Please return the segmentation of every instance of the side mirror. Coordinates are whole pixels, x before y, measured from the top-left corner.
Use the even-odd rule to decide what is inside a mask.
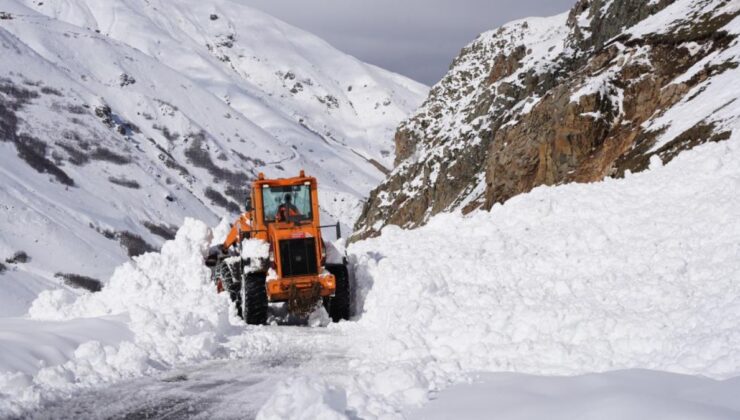
[[[245,209],[248,213],[249,212],[253,210],[252,200],[252,197],[250,196],[248,196],[245,201]]]

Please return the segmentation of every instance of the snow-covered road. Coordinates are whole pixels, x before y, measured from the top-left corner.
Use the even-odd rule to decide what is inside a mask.
[[[631,370],[569,377],[552,377],[505,373],[476,375],[469,383],[459,384],[433,396],[430,402],[422,407],[409,409],[403,413],[408,419],[431,420],[464,419],[468,420],[489,419],[495,414],[499,418],[524,420],[559,419],[606,420],[667,418],[729,420],[740,418],[740,378],[721,381],[691,376],[644,370]],[[317,367],[306,355],[277,354],[273,357],[251,360],[206,363],[196,367],[178,369],[163,375],[132,380],[84,393],[69,400],[52,403],[23,415],[29,419],[173,419],[255,419],[282,379],[303,375]],[[340,374],[336,368],[344,363],[321,358],[321,363],[329,362],[318,373]],[[313,334],[322,335],[318,330],[311,330]]]
[[[130,380],[85,392],[71,399],[52,402],[22,415],[27,418],[52,419],[148,418],[153,419],[248,419],[255,418],[260,409],[268,400],[281,382],[287,379],[309,375],[340,376],[345,373],[348,365],[346,344],[347,340],[341,330],[334,329],[281,326],[264,327],[267,333],[286,337],[286,345],[275,348],[268,354],[253,358],[210,362],[178,368],[158,375]]]

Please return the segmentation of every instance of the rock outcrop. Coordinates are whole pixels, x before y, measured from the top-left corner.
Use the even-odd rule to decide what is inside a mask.
[[[460,52],[446,77],[434,87],[423,106],[399,127],[396,136],[396,167],[387,180],[372,193],[357,224],[355,238],[374,236],[388,223],[409,228],[421,225],[438,212],[487,208],[542,185],[597,181],[647,169],[656,155],[666,164],[681,152],[706,142],[727,140],[740,115],[736,100],[740,95],[738,66],[740,55],[737,37],[740,5],[734,0],[580,0],[568,13],[554,17],[522,20],[484,34]],[[713,83],[725,83],[728,94],[723,100],[704,91]]]

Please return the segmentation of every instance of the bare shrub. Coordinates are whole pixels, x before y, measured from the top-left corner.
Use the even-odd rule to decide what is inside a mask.
[[[112,183],[126,188],[135,189],[140,189],[141,187],[139,183],[135,180],[131,180],[124,178],[108,177],[108,181]]]
[[[56,180],[64,185],[71,186],[75,185],[74,180],[71,178],[61,169],[46,157],[46,144],[37,139],[25,135],[15,138],[15,143],[18,155],[22,159],[35,170],[40,173],[47,173],[55,177]]]
[[[146,221],[142,224],[153,234],[159,236],[166,240],[173,240],[175,237],[177,231],[177,227],[160,224],[153,223],[153,222]]]
[[[205,191],[205,196],[214,204],[224,208],[233,213],[239,213],[240,209],[238,205],[230,201],[220,193],[212,188],[208,187]]]
[[[64,273],[56,273],[54,277],[63,279],[66,284],[71,287],[84,289],[94,293],[102,290],[102,284],[99,280],[89,277],[81,275],[76,274]]]
[[[18,251],[11,257],[6,259],[5,262],[9,264],[24,264],[30,261],[31,259],[25,251]]]
[[[130,158],[116,153],[106,148],[100,146],[89,156],[93,159],[96,160],[109,162],[118,165],[123,165],[128,164],[132,161]]]
[[[127,250],[128,256],[132,258],[149,252],[155,252],[157,249],[148,243],[140,236],[134,233],[126,231],[117,232],[115,236],[123,247]]]

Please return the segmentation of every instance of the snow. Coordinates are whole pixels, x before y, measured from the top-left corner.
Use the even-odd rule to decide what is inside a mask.
[[[247,259],[257,259],[261,258],[264,259],[268,258],[269,254],[270,246],[268,242],[263,241],[259,239],[247,239],[242,241],[241,248],[241,254],[242,258]]]
[[[321,377],[301,377],[296,379],[287,380],[278,384],[273,394],[257,415],[257,420],[308,420],[315,419],[338,420],[346,419],[345,413],[347,406],[346,395],[342,389],[338,389],[328,384]]]
[[[735,73],[727,70],[696,98],[715,111],[711,121],[733,133],[728,141],[701,145],[666,164],[654,157],[648,171],[597,183],[538,188],[485,212],[440,214],[424,227],[409,231],[389,225],[380,237],[348,245],[343,240],[327,244],[329,262],[351,261],[354,320],[331,325],[322,307],[307,322],[312,327],[243,325],[225,294],[218,295],[202,260],[208,247],[227,234],[231,218],[222,219],[191,190],[188,181],[161,167],[147,142],[131,147],[136,166],[121,168],[99,162],[86,167],[63,166],[81,186],[67,193],[14,157],[12,145],[1,144],[2,258],[20,249],[30,252],[33,264],[13,264],[3,276],[1,304],[8,315],[20,315],[32,299],[27,317],[0,319],[0,416],[21,416],[97,390],[131,390],[150,377],[160,391],[165,386],[188,388],[186,401],[207,393],[212,400],[200,417],[315,418],[442,418],[497,414],[504,418],[737,418],[740,369],[740,195],[740,137],[732,101]],[[304,80],[303,74],[285,78],[288,70],[314,68],[288,65],[301,58],[293,55],[280,62],[284,44],[256,34],[287,31],[296,50],[311,51],[312,64],[327,59],[319,41],[256,13],[254,21],[243,8],[243,25],[256,25],[254,40],[237,37],[244,52],[266,42],[266,57],[232,57],[234,69],[200,50],[200,59],[175,57],[192,47],[177,47],[199,33],[209,43],[222,34],[203,30],[204,5],[191,3],[196,20],[185,5],[166,17],[149,8],[140,22],[129,15],[135,0],[115,2],[116,15],[82,0],[24,7],[17,2],[4,2],[18,18],[0,28],[0,41],[22,52],[13,66],[1,61],[4,72],[23,66],[26,77],[64,88],[70,102],[99,103],[96,93],[115,89],[119,66],[85,70],[88,80],[80,83],[77,72],[98,53],[109,60],[155,70],[137,73],[136,95],[111,94],[105,101],[127,110],[138,101],[173,128],[207,126],[241,131],[247,143],[228,146],[214,135],[208,144],[214,149],[256,151],[274,143],[272,161],[295,168],[313,161],[307,150],[324,140],[302,145],[295,153],[289,145],[308,133],[291,121],[308,103],[287,104],[282,80]],[[106,276],[106,266],[123,260],[118,245],[91,228],[134,229],[141,218],[183,222],[174,239],[164,243],[160,251],[137,256]],[[325,173],[331,212],[354,218],[362,189],[345,185],[362,179],[368,186],[380,175],[354,161],[335,174]],[[517,23],[480,39],[534,36],[532,57],[558,52],[564,36],[561,17]],[[98,294],[64,288],[44,291],[56,270],[91,273],[105,281]],[[26,130],[48,130],[47,124],[67,124],[50,113],[54,98],[45,98],[24,113]],[[651,123],[681,131],[697,123],[688,110],[700,102],[683,102]],[[126,174],[147,185],[141,192],[102,188],[95,177]],[[250,82],[229,79],[251,58],[256,69],[266,62],[285,64],[279,79],[270,71],[255,71]],[[176,106],[167,106],[148,94],[151,84],[176,93],[181,82],[192,93],[168,97]],[[332,93],[333,83],[311,73],[313,94]],[[247,256],[265,255],[266,244],[248,240],[242,245]],[[381,70],[369,67],[353,81],[354,89]],[[226,25],[225,2],[213,2],[219,25]],[[61,33],[79,34],[91,51],[82,50]],[[256,372],[263,376],[257,393],[244,381]],[[212,181],[202,168],[193,168],[193,183]],[[334,136],[349,145],[356,138],[333,127]],[[167,194],[177,195],[176,205],[151,202]],[[209,383],[188,383],[204,372],[212,374]],[[184,372],[184,385],[169,384],[175,372]],[[329,124],[333,110],[309,124]],[[160,62],[191,66],[175,71]],[[345,178],[348,166],[364,174]],[[142,31],[126,35],[125,24]],[[30,232],[45,232],[42,244]],[[166,39],[165,47],[156,45],[150,39]],[[216,396],[224,389],[239,397]],[[336,160],[357,155],[337,152]],[[172,185],[152,174],[172,177]],[[340,68],[353,67],[338,56]],[[95,410],[107,410],[94,398]],[[89,133],[106,133],[95,125]],[[243,405],[261,409],[241,412]],[[371,146],[362,155],[374,156]]]
[[[684,99],[664,113],[642,124],[650,131],[659,132],[655,143],[652,147],[653,151],[658,150],[680,135],[698,124],[713,125],[715,134],[735,128],[740,118],[740,90],[735,82],[740,74],[740,69],[734,66],[695,87]],[[715,55],[711,55],[699,62],[674,83],[680,83],[707,66],[733,62],[737,63],[740,58],[740,45],[736,39],[732,47]],[[740,17],[737,17],[724,28],[735,34],[740,34]]]
[[[716,11],[716,15],[736,13],[740,8],[740,4],[735,1],[711,0],[699,2],[692,0],[678,0],[644,21],[627,31],[634,38],[639,38],[651,34],[662,34],[671,32],[684,21],[692,17],[698,16],[709,11]]]
[[[731,216],[740,212],[740,202],[735,193],[740,186],[738,135],[730,143],[707,146],[664,167],[657,165],[649,173],[595,184],[541,188],[494,208],[490,213],[479,212],[467,217],[449,213],[432,219],[428,226],[408,232],[392,226],[383,230],[382,237],[352,245],[349,253],[356,259],[358,280],[373,284],[363,303],[364,314],[360,322],[384,331],[387,350],[397,363],[420,363],[433,387],[443,385],[434,378],[447,378],[449,370],[480,371],[512,371],[539,374],[575,374],[637,367],[724,378],[740,374],[740,349],[738,265],[740,226]],[[374,350],[367,357],[385,359],[392,357]]]
[[[540,377],[517,374],[482,374],[471,384],[460,385],[442,392],[426,406],[408,413],[407,418],[429,420],[463,418],[470,420],[489,419],[494,412],[497,418],[522,420],[537,419],[567,420],[576,418],[584,420],[661,419],[676,418],[698,420],[737,419],[740,415],[740,405],[736,397],[740,391],[740,380],[716,381],[711,379],[637,370],[569,377]]]
[[[435,393],[475,377],[478,372],[512,372],[539,375],[576,375],[625,369],[647,369],[722,379],[740,376],[740,302],[739,223],[732,216],[740,213],[738,160],[740,156],[740,138],[736,135],[728,142],[703,145],[647,172],[593,184],[539,188],[484,213],[438,215],[425,227],[410,231],[387,226],[381,237],[353,244],[347,249],[355,277],[355,320],[300,333],[288,326],[246,327],[236,318],[225,296],[217,295],[202,264],[203,253],[214,239],[204,223],[189,219],[162,252],[146,254],[120,267],[100,293],[75,296],[58,291],[46,292],[32,305],[31,320],[15,320],[18,324],[57,321],[58,340],[69,340],[67,351],[52,358],[36,353],[37,363],[6,361],[1,391],[4,411],[13,413],[108,382],[147,375],[210,360],[254,360],[287,352],[300,360],[286,381],[266,398],[263,416],[280,416],[286,412],[348,414],[363,418],[395,418],[424,405]],[[82,335],[73,323],[111,316],[121,338],[101,336],[103,327],[92,326]],[[11,335],[3,343],[4,352],[22,355],[29,344]],[[659,409],[659,405],[634,406],[638,413]]]

